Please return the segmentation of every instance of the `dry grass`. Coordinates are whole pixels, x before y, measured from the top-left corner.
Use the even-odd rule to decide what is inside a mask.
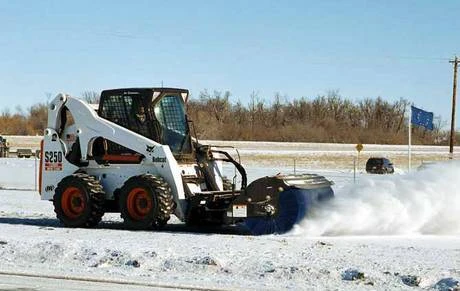
[[[372,156],[378,156],[380,155],[366,154],[361,154],[358,161],[356,154],[342,153],[316,153],[304,155],[289,154],[277,155],[262,154],[252,155],[248,155],[242,154],[241,158],[242,164],[253,166],[257,165],[264,166],[268,166],[275,165],[281,167],[293,167],[295,163],[297,168],[335,169],[352,170],[354,166],[354,161],[356,160],[358,170],[364,170],[367,159]],[[425,154],[412,154],[411,163],[413,168],[420,166],[422,162],[448,160],[448,154],[431,154],[427,153]],[[402,154],[388,153],[390,154],[383,155],[391,160],[396,168],[404,169],[408,169],[408,158],[407,154]],[[455,157],[460,159],[460,154]]]
[[[241,158],[241,162],[246,165],[253,166],[268,166],[275,165],[281,167],[294,167],[294,162],[297,168],[335,169],[352,170],[357,156],[354,150],[354,145],[334,144],[283,143],[246,142],[218,141],[203,141],[206,143],[229,146],[234,146],[240,149]],[[403,147],[399,146],[395,148],[388,146],[379,149],[374,145],[365,145],[365,149],[370,151],[363,150],[359,158],[359,170],[364,170],[365,163],[370,156],[383,156],[389,158],[394,164],[396,168],[407,169],[408,165],[408,157]],[[415,168],[422,164],[423,161],[434,161],[447,160],[449,157],[446,148],[436,147],[431,151],[432,147],[415,146],[412,156],[412,167]],[[12,148],[27,148],[38,149],[40,141],[42,137],[38,136],[6,136]],[[460,160],[460,152],[453,157]],[[324,151],[327,146],[330,152]],[[425,153],[422,149],[428,149]],[[441,149],[436,151],[437,148]]]

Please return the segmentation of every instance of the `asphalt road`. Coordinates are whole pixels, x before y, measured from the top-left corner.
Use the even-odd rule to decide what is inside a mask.
[[[58,276],[54,277],[50,276],[42,276],[35,274],[8,274],[0,271],[0,291],[53,291],[58,290],[79,291],[83,290],[92,291],[132,290],[133,291],[158,290],[162,291],[179,290],[217,290],[215,289],[209,289],[200,287],[188,286],[170,285],[150,283],[139,283],[126,281],[122,281],[95,279],[79,277],[62,277]]]

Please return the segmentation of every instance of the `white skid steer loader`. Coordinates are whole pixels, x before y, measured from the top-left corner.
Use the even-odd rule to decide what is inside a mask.
[[[48,121],[41,147],[41,153],[39,181],[41,198],[53,202],[57,218],[67,227],[92,227],[98,224],[105,212],[120,212],[127,229],[141,229],[158,228],[164,226],[173,214],[188,224],[202,225],[211,223],[220,225],[239,224],[253,234],[285,233],[301,220],[315,203],[333,197],[332,183],[323,177],[314,174],[282,175],[261,178],[247,185],[246,170],[229,153],[217,147],[200,144],[191,134],[185,110],[189,90],[169,88],[128,88],[103,91],[97,111],[86,102],[61,93],[49,104]],[[237,187],[222,175],[222,162],[232,163],[240,175],[241,186]]]

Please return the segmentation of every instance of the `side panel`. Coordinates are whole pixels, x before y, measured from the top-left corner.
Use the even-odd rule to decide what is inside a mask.
[[[41,174],[40,191],[42,200],[49,200],[53,199],[54,193],[58,183],[65,177],[74,173],[78,168],[66,160],[65,157],[67,150],[64,143],[60,140],[56,131],[48,128],[45,131],[43,142],[43,150],[41,153],[42,157],[40,167]]]

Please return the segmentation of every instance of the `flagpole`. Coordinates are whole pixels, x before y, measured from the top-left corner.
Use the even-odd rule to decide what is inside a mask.
[[[412,106],[410,106],[409,110],[409,114],[408,131],[408,172],[412,171],[411,170],[411,132],[412,114]]]

